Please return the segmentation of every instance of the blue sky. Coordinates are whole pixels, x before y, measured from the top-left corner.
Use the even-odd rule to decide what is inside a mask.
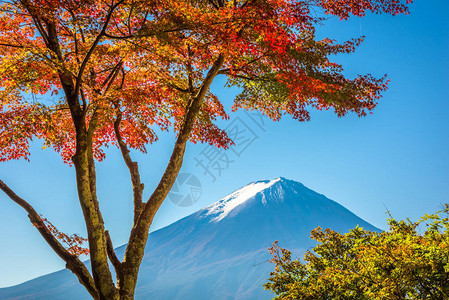
[[[391,80],[389,88],[372,115],[362,118],[351,115],[339,119],[330,112],[312,112],[312,121],[302,124],[287,117],[278,122],[273,122],[240,112],[231,115],[231,120],[222,123],[223,127],[245,129],[247,134],[242,141],[244,147],[228,151],[229,164],[222,166],[221,175],[217,170],[209,169],[216,179],[196,165],[211,149],[204,144],[189,145],[182,172],[195,175],[201,181],[202,193],[197,203],[189,207],[178,207],[168,200],[163,204],[153,223],[153,230],[169,224],[219,199],[251,181],[274,178],[281,176],[301,182],[310,188],[338,202],[375,226],[386,229],[385,212],[387,207],[394,217],[415,219],[427,212],[432,212],[440,208],[441,203],[449,202],[449,58],[449,3],[445,0],[415,1],[408,16],[372,15],[343,22],[334,17],[318,31],[319,35],[333,37],[339,41],[361,35],[368,37],[354,54],[335,57],[344,65],[348,76],[369,73],[380,77],[386,72]],[[81,212],[76,196],[74,169],[64,165],[58,155],[49,150],[40,150],[41,144],[38,140],[32,146],[31,162],[13,161],[0,165],[0,178],[62,231],[69,233],[85,233]],[[63,268],[64,264],[52,251],[29,222],[25,212],[2,193],[0,196],[0,287],[12,285]],[[98,165],[98,187],[101,209],[115,246],[125,243],[132,223],[132,206],[129,176],[117,149],[109,148],[106,160]],[[162,174],[174,143],[174,135],[162,134],[158,143],[149,147],[147,156],[134,152],[134,156],[139,162],[148,197]],[[228,108],[238,90],[223,88],[224,78],[216,80],[213,89]]]

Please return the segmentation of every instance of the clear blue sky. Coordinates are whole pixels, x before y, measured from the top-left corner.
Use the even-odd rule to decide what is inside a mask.
[[[418,1],[411,7],[411,15],[393,17],[379,14],[341,23],[336,17],[319,30],[320,35],[333,37],[340,41],[361,35],[368,37],[355,54],[337,57],[336,60],[344,64],[348,76],[370,73],[380,77],[386,72],[391,79],[390,87],[373,114],[363,119],[352,115],[339,119],[330,112],[313,112],[311,122],[302,123],[286,118],[276,123],[266,120],[260,127],[243,112],[232,114],[230,121],[223,123],[223,127],[233,124],[237,129],[247,128],[247,146],[226,153],[231,161],[219,177],[215,171],[216,181],[196,165],[196,159],[201,159],[209,148],[203,144],[189,145],[182,171],[195,174],[202,183],[202,196],[195,205],[186,208],[178,207],[168,200],[163,204],[154,221],[153,230],[171,223],[217,200],[251,181],[274,178],[281,176],[301,182],[310,188],[338,202],[375,226],[386,229],[385,212],[387,207],[395,217],[416,219],[423,214],[439,209],[441,203],[449,202],[449,20],[449,4],[448,0]],[[85,234],[81,211],[76,196],[74,169],[62,164],[61,158],[50,150],[41,150],[38,140],[32,147],[31,162],[13,161],[0,165],[0,177],[63,232]],[[63,268],[64,264],[52,251],[29,222],[25,212],[0,192],[0,287],[12,285]],[[98,164],[98,190],[106,226],[110,230],[115,247],[125,243],[132,223],[132,208],[129,176],[116,148],[109,148],[105,162]],[[133,155],[139,160],[147,197],[160,178],[174,143],[174,135],[164,134],[159,142],[149,148],[148,155]],[[222,88],[224,80],[218,80],[213,87],[228,108],[237,91]]]

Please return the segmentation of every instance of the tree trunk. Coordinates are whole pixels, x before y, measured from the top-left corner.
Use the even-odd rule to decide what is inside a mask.
[[[113,282],[111,273],[109,268],[105,236],[105,230],[103,220],[98,208],[98,203],[94,193],[91,188],[91,184],[95,184],[94,175],[89,173],[92,167],[89,163],[88,149],[89,149],[88,141],[83,119],[82,121],[78,120],[75,124],[76,130],[76,153],[72,159],[75,167],[78,192],[79,199],[85,220],[88,237],[89,246],[92,271],[93,278],[99,294],[99,299],[118,299],[118,294]]]

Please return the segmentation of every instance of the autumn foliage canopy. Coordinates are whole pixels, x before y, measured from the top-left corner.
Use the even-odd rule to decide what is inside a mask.
[[[339,43],[331,38],[317,39],[314,30],[330,16],[336,16],[343,20],[353,15],[361,17],[368,13],[407,14],[409,0],[111,0],[0,0],[0,162],[30,157],[29,146],[33,138],[42,139],[45,148],[49,147],[60,153],[64,162],[74,165],[78,195],[86,226],[92,272],[79,259],[77,254],[88,252],[81,248],[82,238],[61,233],[0,179],[0,189],[27,212],[31,222],[95,299],[133,299],[139,269],[152,220],[174,183],[182,165],[187,142],[203,142],[226,149],[232,142],[224,131],[215,124],[218,119],[227,119],[228,115],[219,99],[209,88],[217,76],[226,76],[228,86],[237,87],[240,92],[232,105],[232,109],[259,110],[275,121],[287,114],[300,121],[309,121],[309,109],[332,109],[339,117],[351,112],[363,116],[372,111],[387,85],[388,79],[362,75],[352,78],[345,77],[342,66],[329,59],[335,55],[353,52],[362,41],[362,37]],[[97,195],[96,162],[105,158],[104,148],[110,145],[117,146],[129,171],[133,190],[134,221],[123,259],[117,257],[103,220]],[[132,149],[145,152],[148,145],[156,141],[159,130],[173,130],[177,136],[171,157],[157,187],[145,202],[138,164],[132,158]],[[115,269],[116,282],[112,278],[109,261]]]
[[[343,20],[351,15],[362,16],[369,11],[396,14],[407,12],[407,7],[399,1],[310,0],[306,1],[283,0],[211,1],[134,1],[24,0],[20,1],[1,1],[0,12],[0,130],[0,161],[29,157],[29,141],[34,137],[42,139],[47,147],[53,147],[68,163],[75,152],[75,131],[62,82],[66,81],[76,86],[75,95],[80,103],[86,124],[96,122],[93,138],[94,155],[99,161],[105,157],[101,147],[117,143],[114,132],[114,120],[121,118],[119,130],[124,141],[129,147],[145,151],[145,146],[157,139],[154,128],[179,130],[189,105],[189,96],[198,91],[207,72],[220,54],[225,58],[219,73],[228,77],[228,84],[241,87],[241,92],[235,100],[233,108],[258,109],[275,120],[288,113],[300,121],[309,120],[308,108],[327,109],[332,108],[339,116],[351,111],[363,116],[375,107],[381,91],[386,90],[386,78],[376,79],[369,75],[349,79],[342,75],[342,67],[329,59],[329,55],[353,52],[363,38],[358,38],[340,44],[329,38],[319,40],[315,39],[315,26],[325,20],[326,15],[337,15]],[[231,141],[214,123],[215,119],[228,117],[216,95],[207,92],[191,134],[191,141],[200,141],[224,147]],[[320,18],[310,10],[316,7],[325,13]],[[57,38],[57,45],[51,44],[51,38]]]

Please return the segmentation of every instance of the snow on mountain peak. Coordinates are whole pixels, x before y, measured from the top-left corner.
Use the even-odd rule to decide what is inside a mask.
[[[219,201],[205,208],[207,211],[206,215],[216,215],[211,221],[218,222],[228,215],[233,209],[242,204],[253,197],[260,192],[270,187],[283,178],[278,178],[268,181],[260,181],[251,183],[236,191],[225,197]]]

